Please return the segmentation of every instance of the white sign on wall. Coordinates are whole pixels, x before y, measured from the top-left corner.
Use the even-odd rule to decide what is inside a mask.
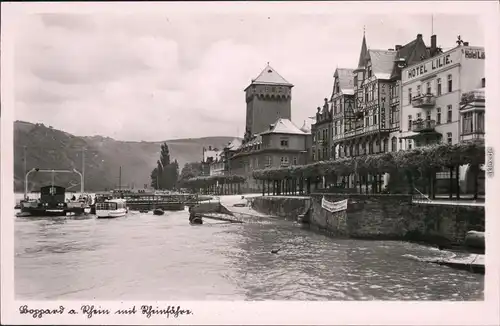
[[[325,199],[325,197],[322,198],[322,202],[321,204],[323,209],[327,210],[331,212],[336,212],[346,210],[347,208],[348,199],[336,202],[332,202]]]

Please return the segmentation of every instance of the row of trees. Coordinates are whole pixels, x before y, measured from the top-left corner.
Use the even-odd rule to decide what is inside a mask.
[[[168,145],[164,142],[161,146],[160,158],[157,162],[157,167],[152,170],[151,175],[151,185],[154,189],[163,190],[172,190],[176,188],[179,175],[179,168],[177,160],[171,161]]]
[[[480,166],[485,163],[485,148],[484,143],[476,142],[452,145],[444,144],[417,148],[410,150],[343,158],[329,161],[321,161],[306,165],[283,168],[273,168],[253,171],[253,177],[258,180],[262,180],[269,193],[272,187],[273,193],[288,192],[287,189],[297,189],[297,184],[301,193],[306,187],[309,194],[311,182],[317,184],[322,176],[335,180],[355,177],[358,181],[361,192],[363,183],[368,191],[368,182],[373,182],[372,189],[377,189],[380,193],[382,174],[390,173],[391,180],[399,175],[403,176],[407,183],[409,192],[412,193],[416,182],[423,183],[425,190],[431,197],[435,197],[436,179],[436,172],[446,170],[450,171],[450,199],[452,195],[452,188],[455,188],[457,198],[459,198],[459,166],[469,164],[474,177],[474,199],[478,194],[478,177]],[[388,191],[392,192],[397,189],[390,186]],[[398,186],[393,181],[391,185]],[[455,181],[451,176],[455,174]]]

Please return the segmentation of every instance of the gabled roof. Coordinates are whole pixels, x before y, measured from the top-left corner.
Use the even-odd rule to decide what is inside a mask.
[[[363,34],[363,38],[362,43],[360,54],[358,62],[358,69],[363,68],[366,66],[368,52],[367,54],[367,47],[365,34]]]
[[[287,119],[281,118],[279,118],[271,127],[268,131],[262,132],[261,135],[266,134],[292,134],[305,135],[306,133],[298,128],[294,123]]]
[[[268,64],[264,70],[256,77],[258,78],[253,79],[251,84],[270,85],[274,85],[293,86],[292,84],[287,81]]]
[[[346,68],[337,68],[334,74],[334,77],[338,79],[340,91],[344,94],[350,95],[354,94],[354,78],[353,80],[354,69]]]
[[[394,62],[396,58],[397,53],[396,51],[382,50],[368,50],[368,54],[371,61],[373,75],[378,79],[390,79],[394,66]]]
[[[404,59],[407,66],[417,63],[423,60],[420,56],[424,55],[425,59],[429,58],[430,54],[422,38],[417,36],[417,38],[403,46],[398,50],[395,60],[397,60],[401,58]],[[395,63],[391,75],[391,79],[399,79],[401,76],[401,69],[397,67],[397,63]]]

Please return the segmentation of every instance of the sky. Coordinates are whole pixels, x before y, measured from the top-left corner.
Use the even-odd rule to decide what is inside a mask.
[[[476,16],[436,15],[413,15],[279,14],[240,13],[177,15],[141,13],[133,14],[32,14],[18,23],[15,41],[14,71],[15,119],[43,124],[80,136],[100,135],[126,141],[156,141],[169,139],[214,136],[243,136],[246,105],[243,90],[269,63],[277,72],[294,85],[292,92],[292,121],[300,127],[316,110],[331,94],[335,68],[356,68],[364,29],[368,47],[372,49],[387,49],[410,42],[420,33],[429,46],[432,28],[437,37],[437,44],[445,50],[454,47],[458,34],[471,45],[484,46],[483,24]]]

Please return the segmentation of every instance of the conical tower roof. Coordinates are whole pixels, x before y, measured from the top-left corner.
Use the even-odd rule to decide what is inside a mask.
[[[271,67],[268,63],[264,70],[254,79],[253,79],[251,84],[270,85],[293,86],[293,85],[286,80],[277,72]]]

